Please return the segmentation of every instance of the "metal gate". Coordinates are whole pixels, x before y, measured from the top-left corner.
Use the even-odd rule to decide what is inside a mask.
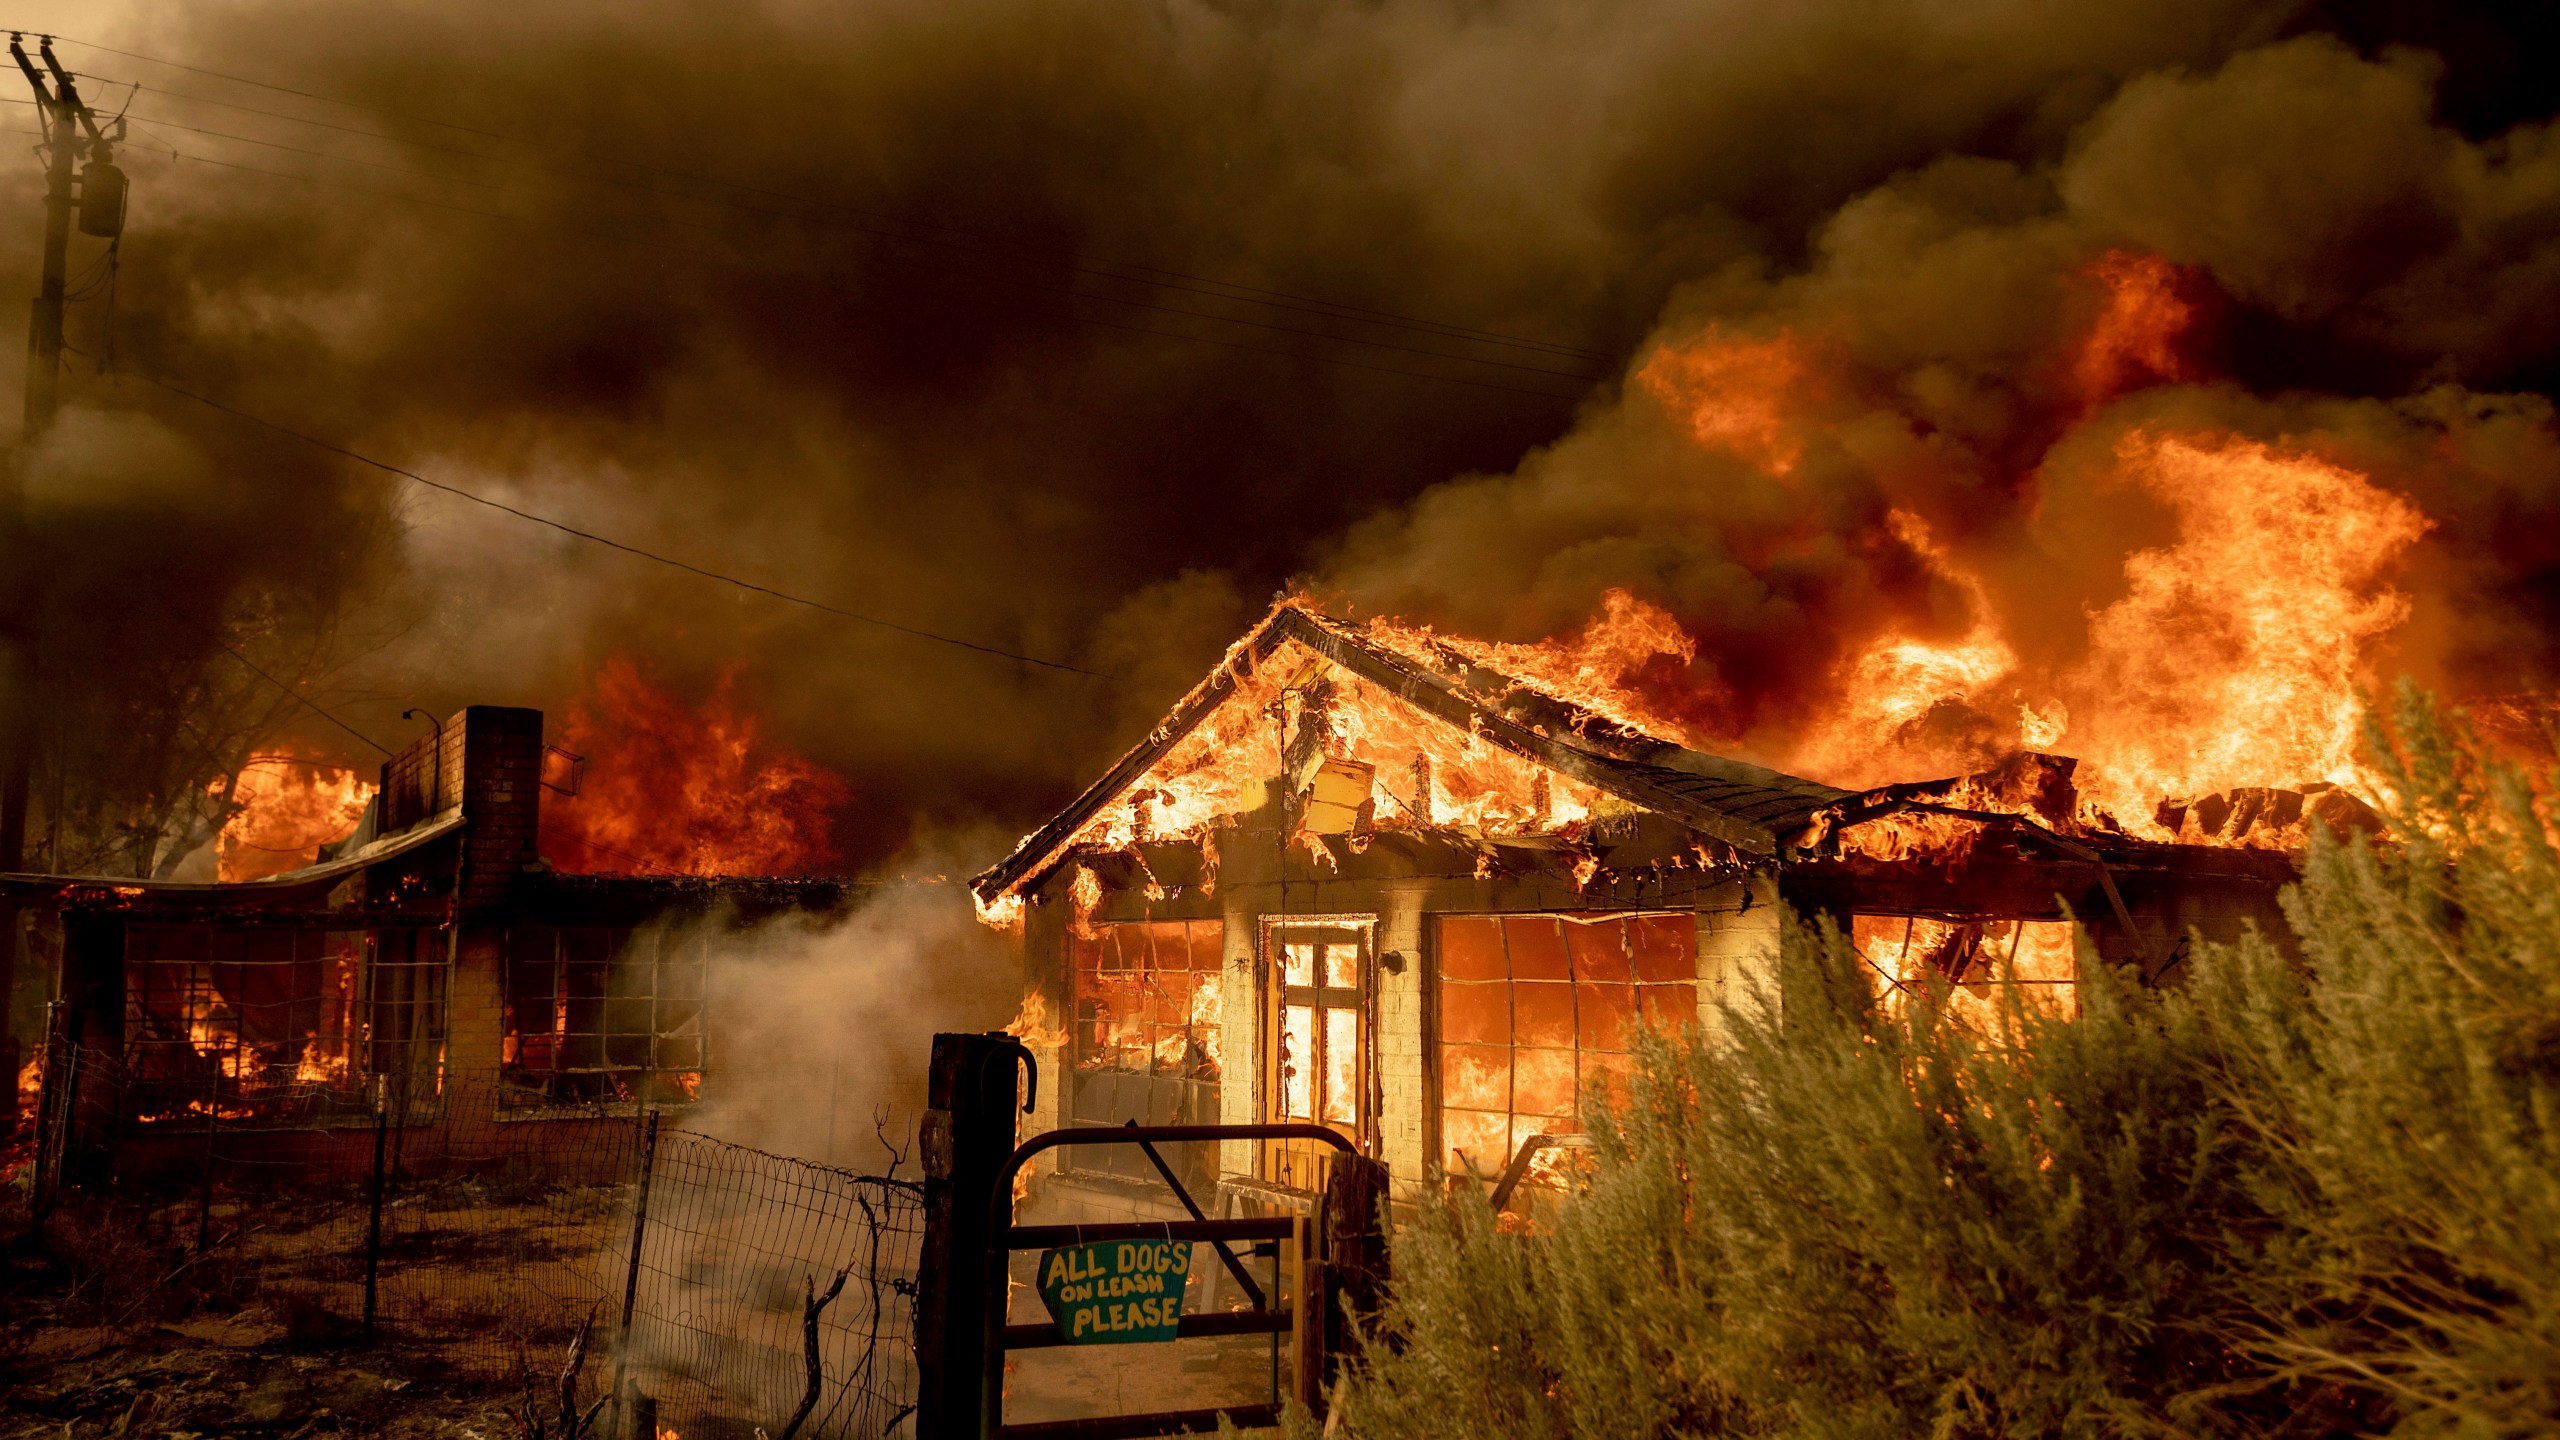
[[[1243,1312],[1180,1315],[1173,1339],[1266,1334],[1290,1337],[1290,1398],[1321,1414],[1326,1385],[1349,1344],[1352,1314],[1374,1310],[1383,1288],[1385,1165],[1357,1154],[1351,1140],[1327,1125],[1074,1126],[1012,1144],[1016,1077],[1033,1066],[1028,1052],[1008,1036],[937,1035],[934,1080],[926,1123],[926,1237],[918,1312],[919,1440],[1031,1440],[1036,1437],[1114,1440],[1218,1430],[1221,1415],[1243,1428],[1277,1425],[1279,1403],[1143,1413],[1025,1424],[1004,1423],[1003,1368],[1007,1352],[1067,1344],[1053,1324],[1008,1324],[1009,1260],[1013,1252],[1097,1243],[1161,1241],[1205,1243],[1253,1306]],[[1138,1145],[1190,1219],[1099,1224],[1016,1225],[1013,1181],[1035,1156],[1064,1146]],[[1338,1151],[1313,1217],[1207,1218],[1156,1148],[1159,1144],[1231,1140],[1308,1142]],[[1257,1284],[1230,1245],[1237,1242],[1291,1260],[1299,1284],[1286,1309]]]

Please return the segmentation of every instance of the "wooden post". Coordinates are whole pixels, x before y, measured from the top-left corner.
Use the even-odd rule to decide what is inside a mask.
[[[381,1244],[382,1216],[385,1199],[385,1168],[389,1116],[377,1099],[377,1120],[369,1196],[369,1217],[363,1295],[362,1332],[364,1343],[371,1345],[376,1337],[377,1290]]]
[[[1323,1324],[1328,1365],[1319,1388],[1320,1397],[1355,1349],[1351,1318],[1374,1316],[1384,1299],[1388,1263],[1384,1207],[1388,1190],[1388,1169],[1383,1162],[1364,1156],[1339,1156],[1333,1162],[1318,1213],[1322,1224],[1321,1247],[1329,1284]]]
[[[660,1112],[653,1107],[642,1116],[637,1131],[636,1175],[634,1189],[634,1219],[630,1240],[621,1317],[617,1332],[613,1392],[618,1398],[637,1393],[636,1386],[627,1381],[642,1256],[659,1130]]]
[[[1028,1053],[1010,1035],[944,1034],[933,1037],[926,1112],[920,1125],[919,1146],[924,1169],[924,1230],[914,1311],[918,1376],[916,1434],[933,1440],[974,1440],[983,1433],[1001,1390],[1002,1375],[989,1373],[989,1334],[1003,1325],[1007,1271],[990,1256],[995,1179],[1015,1145],[1015,1103],[1020,1065]]]
[[[1327,1336],[1328,1289],[1325,1263],[1314,1251],[1320,1233],[1309,1217],[1296,1217],[1288,1245],[1294,1284],[1291,1300],[1291,1397],[1300,1405],[1320,1415],[1328,1369]]]

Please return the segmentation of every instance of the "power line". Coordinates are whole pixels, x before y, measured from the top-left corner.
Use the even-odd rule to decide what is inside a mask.
[[[260,427],[456,497],[624,553],[734,587],[851,620],[996,657],[1105,680],[1119,680],[1117,676],[1058,661],[1028,655],[913,626],[818,601],[636,546],[439,481],[313,436],[140,371],[128,371],[146,383]]]
[[[1424,357],[1448,359],[1460,363],[1490,366],[1537,375],[1576,380],[1590,383],[1602,378],[1583,373],[1445,351],[1244,318],[1121,296],[1106,295],[1064,286],[1045,285],[1023,280],[1013,280],[987,272],[892,255],[881,254],[875,257],[885,263],[968,275],[1039,292],[1164,313],[1204,319],[1211,322],[1294,335]],[[233,140],[315,157],[371,167],[447,183],[467,185],[486,190],[497,190],[501,187],[492,183],[449,176],[267,141],[182,124],[154,117],[136,116],[134,122],[146,126],[166,126],[216,138]],[[513,220],[530,225],[539,225],[540,221],[459,207],[422,197],[401,195],[418,203]],[[910,240],[914,238],[872,228],[838,222],[833,228],[890,240]],[[739,205],[735,202],[726,202],[737,208],[781,219],[805,221],[806,217],[793,216],[785,212]],[[1113,326],[1122,329],[1138,329],[1140,333],[1168,335],[1178,338],[1198,339],[1203,337],[1180,336],[1177,332],[1149,331],[1141,327]],[[714,227],[676,217],[674,223],[715,233]],[[1555,396],[1551,392],[1518,390],[1511,387],[1494,387],[1511,389],[1511,393],[1535,394],[1551,398],[1574,398],[1567,396]],[[327,183],[315,177],[288,176],[286,172],[264,171],[287,178],[303,179],[312,183]],[[1389,367],[1353,366],[1392,373],[1421,373],[1395,370]],[[664,191],[642,191],[649,194],[666,195]],[[258,167],[234,165],[238,168],[254,170]],[[386,194],[395,192],[372,191],[368,193]],[[215,163],[231,164],[235,162],[211,161]],[[1429,378],[1455,378],[1434,376]],[[985,253],[973,250],[968,253]],[[665,196],[678,199],[686,197]]]
[[[224,132],[190,125],[156,116],[129,115],[130,122],[137,125],[175,129],[209,137],[253,145],[349,164],[359,165],[428,179],[444,183],[464,185],[487,190],[500,189],[494,183],[396,165]]]
[[[608,164],[897,224],[965,237],[972,245],[920,235],[887,234],[884,238],[984,253],[988,243],[1013,251],[1016,256],[1077,273],[1356,322],[1405,329],[1476,343],[1498,345],[1605,363],[1616,358],[1604,352],[1240,283],[1159,266],[1129,263],[1120,270],[1022,251],[1009,242],[941,222],[917,219],[797,194],[723,176],[701,174],[638,161],[551,151],[550,155],[582,163]],[[417,123],[436,125],[518,145],[540,157],[546,148],[505,133],[385,109],[75,39],[55,37],[69,43],[250,86]],[[238,109],[294,123],[327,125],[307,118],[233,105]],[[1150,280],[1124,273],[1123,269],[1170,278]]]
[[[137,153],[155,158],[164,154],[173,161],[210,165],[327,188],[340,189],[355,193],[396,200],[477,217],[519,223],[529,223],[502,212],[479,209],[398,191],[331,180],[221,159],[201,154],[136,146]]]
[[[1285,292],[1271,291],[1229,282],[1182,275],[1182,272],[1168,271],[1149,266],[1131,267],[1154,274],[1179,276],[1186,279],[1201,279],[1203,284],[1224,287],[1219,289],[1206,289],[1198,285],[1178,284],[1163,280],[1149,280],[1105,268],[1059,260],[1053,257],[1024,254],[1018,251],[1010,257],[999,251],[991,251],[981,244],[967,244],[910,234],[837,220],[831,228],[867,236],[878,240],[953,249],[978,257],[1003,262],[1010,259],[1012,263],[1030,263],[1063,270],[1071,274],[1082,275],[1129,284],[1135,284],[1199,295],[1212,299],[1265,306],[1353,324],[1388,325],[1437,338],[1455,340],[1462,344],[1478,344],[1489,343],[1507,345],[1561,358],[1585,357],[1597,360],[1609,359],[1598,352],[1582,351],[1535,341],[1526,341],[1498,335],[1493,332],[1472,331],[1464,327],[1447,326],[1437,322],[1420,321],[1408,323],[1409,317],[1395,317],[1389,312],[1372,311],[1328,301],[1312,301],[1306,304],[1290,303],[1305,298],[1289,296]],[[1603,377],[1572,370],[1562,370],[1481,356],[1373,339],[1326,330],[1318,330],[1249,319],[1244,317],[1171,305],[1123,296],[1100,293],[1067,285],[1051,285],[990,274],[984,270],[937,265],[932,262],[875,251],[875,258],[884,263],[904,265],[917,268],[946,270],[1042,293],[1106,304],[1202,319],[1214,324],[1231,325],[1277,333],[1300,335],[1334,344],[1349,345],[1432,358],[1446,359],[1459,364],[1483,365],[1536,375],[1573,380],[1585,383],[1597,383]],[[1117,325],[1079,315],[1070,315],[1077,323],[1088,323],[1125,331],[1220,345],[1224,348],[1279,355],[1289,358],[1341,365],[1345,368],[1362,369],[1377,373],[1402,374],[1460,384],[1468,384],[1511,393],[1531,395],[1542,398],[1570,400],[1578,397],[1537,390],[1526,390],[1511,386],[1487,385],[1458,377],[1422,372],[1403,370],[1396,367],[1338,361],[1326,357],[1291,351],[1270,351],[1251,346],[1216,340],[1175,331],[1154,330],[1141,326]],[[162,125],[198,134],[332,160],[416,176],[440,183],[462,184],[493,191],[502,187],[490,183],[428,171],[419,170],[317,150],[223,132],[156,117],[135,117],[147,125]],[[944,229],[959,234],[969,234],[952,227],[895,217],[840,204],[751,185],[718,177],[706,177],[633,162],[606,162],[622,164],[630,168],[652,171],[708,184],[718,184],[803,205],[885,220],[896,224]],[[364,189],[360,187],[348,187],[366,193],[403,200],[422,205],[492,218],[515,220],[519,223],[532,224],[541,223],[529,219],[480,210],[404,193]],[[311,184],[331,184],[314,176],[303,176],[230,161],[224,161],[201,155],[186,155],[171,145],[168,149],[173,159],[195,159],[201,162],[217,164],[253,173],[261,173]],[[714,202],[750,213],[801,223],[810,223],[814,217],[744,204],[734,199],[722,200],[714,198]],[[263,115],[293,123],[311,124],[391,140],[397,137],[383,136],[375,132],[356,131],[349,127],[335,126],[301,117],[244,106],[232,106],[247,113]],[[607,184],[641,193],[668,199],[689,200],[701,198],[625,181],[614,180],[609,177],[597,177]],[[676,218],[675,223],[718,233],[712,226]],[[218,72],[204,72],[246,84],[261,85],[265,82],[249,81],[244,77],[222,75]],[[139,89],[138,83],[93,75],[89,77],[108,83],[133,84]],[[450,151],[450,147],[428,147],[455,153],[471,154],[474,158],[493,160],[498,157],[482,156],[475,153]],[[530,148],[529,143],[490,132],[481,132]],[[635,217],[631,218],[663,222],[671,217]],[[1279,297],[1275,299],[1255,299],[1255,295]],[[1228,293],[1232,290],[1251,292],[1246,294]],[[353,104],[349,102],[331,101],[327,103]],[[103,49],[112,47],[93,47]]]
[[[133,59],[314,101],[388,116],[409,121],[503,140],[509,137],[493,132],[428,117],[404,114],[375,105],[345,100],[116,48],[67,36],[53,35],[51,39]]]
[[[483,151],[442,145],[409,137],[264,109],[154,86],[144,86],[139,82],[97,75],[91,72],[74,71],[75,78],[95,80],[102,84],[131,86],[137,92],[147,90],[155,96],[230,110],[387,142],[418,149],[482,160],[498,158]]]
[[[318,714],[361,742],[390,758],[393,751],[368,737],[332,712],[301,694],[299,690],[265,670],[228,642],[216,640],[219,647],[251,672],[273,685],[291,698]]]

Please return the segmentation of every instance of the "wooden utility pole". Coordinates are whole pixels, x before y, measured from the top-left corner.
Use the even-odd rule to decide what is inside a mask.
[[[50,36],[39,39],[43,72],[28,58],[21,34],[13,33],[9,50],[33,90],[45,137],[48,185],[40,287],[31,314],[20,452],[0,480],[0,872],[23,871],[34,724],[37,642],[35,618],[37,599],[26,515],[25,470],[34,449],[49,428],[58,408],[66,299],[67,252],[74,209],[82,208],[83,230],[111,237],[121,229],[124,193],[123,175],[113,167],[109,142],[51,49]],[[88,162],[86,207],[74,200],[75,166],[85,157]],[[12,968],[17,937],[13,925],[0,944],[0,972]]]
[[[28,58],[20,34],[13,33],[8,49],[33,89],[45,142],[48,184],[41,278],[31,317],[21,440],[16,455],[0,465],[0,873],[23,872],[36,711],[39,597],[26,506],[26,467],[57,412],[64,334],[68,240],[75,208],[85,232],[110,239],[122,231],[125,179],[112,162],[111,144],[51,49],[50,36],[39,39],[43,72]],[[0,898],[0,1072],[15,1075],[20,1061],[10,1012],[24,928],[17,905]],[[16,1089],[12,1084],[0,1100],[0,1136],[16,1128]]]

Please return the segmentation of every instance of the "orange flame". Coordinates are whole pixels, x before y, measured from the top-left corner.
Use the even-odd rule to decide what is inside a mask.
[[[649,871],[712,875],[813,874],[836,861],[828,836],[836,813],[851,802],[851,788],[831,771],[763,739],[761,722],[740,710],[734,696],[735,671],[724,673],[700,707],[690,707],[648,681],[631,659],[618,657],[601,667],[588,694],[573,702],[562,722],[565,745],[588,756],[579,795],[546,797],[542,828],[543,852],[563,868],[590,872]]]
[[[1718,327],[1713,327],[1685,346],[1666,345],[1657,350],[1637,373],[1638,382],[1687,427],[1701,445],[1726,452],[1775,476],[1791,475],[1802,457],[1803,438],[1796,428],[1796,412],[1818,381],[1810,349],[1789,330],[1764,339],[1729,335]]]
[[[1026,991],[1015,1019],[1003,1027],[1003,1032],[1022,1040],[1025,1045],[1036,1050],[1056,1050],[1065,1046],[1068,1040],[1067,1032],[1052,1021],[1046,997],[1037,989]]]
[[[2169,538],[2114,560],[2096,588],[2114,598],[2083,612],[2077,634],[2023,607],[1924,517],[1967,513],[1940,494],[1932,506],[1896,493],[1926,466],[1878,470],[1883,536],[1926,573],[1939,618],[1885,623],[1828,675],[1827,692],[1780,711],[1725,693],[1674,614],[1623,589],[1609,590],[1581,629],[1530,645],[1477,640],[1402,621],[1370,620],[1363,635],[1465,686],[1485,688],[1488,670],[1585,711],[1570,724],[1612,723],[1667,741],[1753,759],[1849,789],[1943,779],[1941,803],[2189,843],[2300,845],[2311,814],[2333,824],[2371,818],[2355,792],[2373,790],[2356,769],[2357,692],[2372,681],[2411,605],[2391,581],[2429,522],[2408,500],[2307,444],[2158,424],[2121,435],[2098,478],[2155,505]],[[1257,662],[1231,650],[1232,694],[1073,840],[1106,849],[1175,835],[1211,840],[1217,824],[1298,821],[1287,840],[1319,865],[1372,831],[1411,827],[1560,836],[1582,884],[1598,876],[1583,830],[1623,807],[1582,785],[1445,725],[1290,641]],[[1785,479],[1796,470],[1832,396],[1852,393],[1844,361],[1790,331],[1753,336],[1714,328],[1651,352],[1634,376],[1692,442]],[[2188,337],[2200,314],[2195,278],[2152,255],[2114,250],[2080,272],[2105,298],[2087,329],[2058,356],[2078,405],[2067,425],[2128,389],[2200,379]],[[1839,840],[1848,854],[1875,860],[1961,859],[1982,826],[1946,815],[1904,815],[1853,826]],[[2056,782],[2032,793],[1961,780],[2000,770],[2025,751],[2078,757],[2037,771]],[[1808,718],[1744,733],[1744,717],[1790,713]],[[1080,893],[1075,925],[1086,925],[1092,902]]]
[[[1691,726],[1658,701],[1652,689],[1637,687],[1637,678],[1663,660],[1683,667],[1696,657],[1696,644],[1668,611],[1615,586],[1602,594],[1602,608],[1574,638],[1527,644],[1488,642],[1438,632],[1428,627],[1375,619],[1365,627],[1368,637],[1429,665],[1435,649],[1447,650],[1611,721],[1667,739],[1685,739]]]
[[[1857,787],[1975,768],[2019,750],[2062,747],[2085,760],[2077,778],[2084,804],[2136,834],[2174,838],[2153,816],[2163,801],[2231,788],[2356,784],[2357,697],[2379,645],[2408,614],[2408,603],[2384,578],[2428,526],[2415,507],[2361,474],[2308,453],[2229,436],[2133,432],[2117,447],[2114,483],[2140,489],[2170,511],[2176,538],[2124,560],[2125,594],[2090,617],[2086,654],[2061,674],[2039,678],[2022,667],[1981,584],[1899,513],[1896,532],[1968,596],[1975,618],[1967,635],[1948,643],[1885,635],[1843,669],[1831,712],[1798,743],[1788,763],[1813,777]],[[1912,822],[1879,842],[1898,852],[1933,828]],[[1932,732],[1933,715],[1961,715],[1960,733]]]
[[[2107,304],[2074,356],[2073,377],[2084,408],[2091,408],[2144,383],[2192,379],[2194,371],[2180,351],[2180,342],[2195,318],[2196,306],[2179,296],[2180,271],[2155,255],[2119,250],[2107,252],[2089,265],[2084,272],[2107,290]]]
[[[1890,532],[1965,598],[1971,621],[1964,636],[1937,642],[1899,634],[1885,636],[1852,661],[1837,679],[1838,691],[1810,730],[1794,744],[1789,765],[1811,776],[1844,786],[1862,787],[1979,768],[2016,748],[2042,748],[2060,737],[2065,713],[2056,701],[2027,702],[2005,692],[2013,688],[2019,659],[2002,632],[1997,612],[1978,579],[1959,568],[1916,515],[1897,509],[1886,517]],[[1980,734],[1983,718],[2004,713],[2007,720],[1988,738]]]
[[[229,787],[228,799],[234,808],[217,837],[216,879],[226,882],[256,880],[315,863],[319,846],[345,838],[357,825],[378,784],[358,770],[322,763],[318,750],[290,743],[247,761]],[[209,789],[221,795],[227,782],[217,778]]]
[[[2408,600],[2383,579],[2428,526],[2415,507],[2354,471],[2303,452],[2227,437],[2135,433],[2117,451],[2121,476],[2171,507],[2179,534],[2171,545],[2136,553],[2126,563],[2127,594],[2092,619],[2090,656],[2069,681],[2081,719],[2075,739],[2089,762],[2082,793],[2122,820],[2143,820],[2159,799],[2233,787],[2357,782],[2358,686],[2368,678],[2369,654],[2408,614]]]

